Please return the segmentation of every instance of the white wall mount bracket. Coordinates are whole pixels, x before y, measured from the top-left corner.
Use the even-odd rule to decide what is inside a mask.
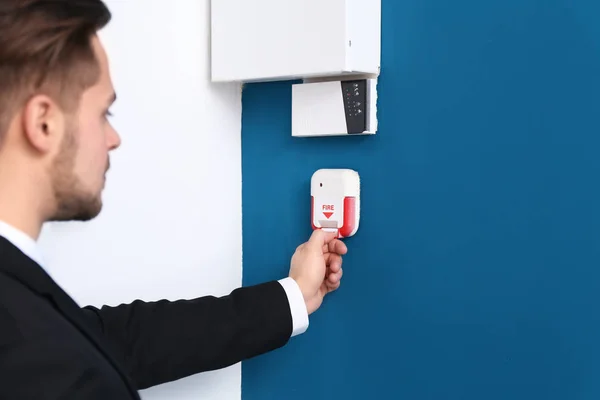
[[[256,82],[277,81],[338,76],[356,76],[360,74],[379,74],[381,55],[381,0],[213,0],[210,5],[211,19],[211,81],[216,82]]]

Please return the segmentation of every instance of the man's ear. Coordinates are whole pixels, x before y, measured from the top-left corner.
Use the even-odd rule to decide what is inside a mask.
[[[23,112],[23,124],[25,140],[37,151],[43,153],[51,152],[56,143],[60,142],[64,127],[64,118],[63,113],[59,106],[49,97],[45,95],[36,95],[29,100],[25,105]]]

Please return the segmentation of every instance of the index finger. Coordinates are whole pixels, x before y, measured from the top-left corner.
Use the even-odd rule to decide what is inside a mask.
[[[328,244],[323,246],[324,250],[324,252],[335,253],[341,255],[343,255],[347,253],[348,249],[347,250],[347,245],[342,241],[338,239],[331,240]]]

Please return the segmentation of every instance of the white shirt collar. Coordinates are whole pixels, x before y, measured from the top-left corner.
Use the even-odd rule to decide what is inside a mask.
[[[41,266],[43,265],[43,260],[37,244],[35,240],[23,232],[8,224],[0,220],[0,235],[9,241],[23,253]]]

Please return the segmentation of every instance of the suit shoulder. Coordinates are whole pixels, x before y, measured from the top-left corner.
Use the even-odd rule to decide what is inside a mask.
[[[27,304],[29,296],[36,296],[32,293],[27,293],[27,288],[13,278],[1,272],[0,273],[0,325],[2,328],[0,331],[0,346],[20,342],[24,336],[23,321],[29,317],[23,313],[28,309]],[[25,303],[20,302],[25,301]]]
[[[22,340],[45,335],[60,331],[59,327],[64,323],[64,319],[62,319],[48,299],[39,293],[35,292],[18,280],[7,274],[0,272],[0,325],[2,328],[0,331],[0,343],[9,341]]]
[[[119,375],[102,355],[54,307],[52,302],[42,294],[37,293],[19,281],[0,271],[0,361],[0,374],[2,381],[0,388],[0,398],[77,398],[88,399],[131,398]]]

